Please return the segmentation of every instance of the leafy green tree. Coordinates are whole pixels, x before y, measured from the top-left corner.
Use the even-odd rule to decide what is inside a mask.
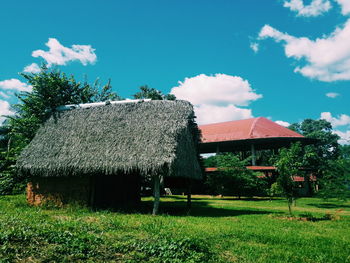
[[[160,91],[149,87],[146,85],[139,87],[140,91],[134,94],[133,97],[136,99],[143,99],[162,100],[176,100],[176,99],[175,95],[171,94],[164,94]]]
[[[292,214],[292,210],[291,208],[293,201],[295,201],[298,196],[297,192],[297,188],[296,184],[293,179],[293,176],[300,175],[301,173],[300,168],[302,168],[302,162],[303,164],[302,155],[302,148],[299,143],[292,144],[290,148],[281,148],[277,161],[275,165],[279,174],[278,179],[277,177],[277,182],[282,189],[283,195],[286,197],[288,205],[289,213]]]
[[[16,95],[20,102],[12,106],[15,111],[15,116],[8,116],[0,131],[0,193],[8,193],[18,184],[23,181],[23,178],[18,178],[14,170],[14,166],[18,156],[24,147],[31,141],[40,125],[48,119],[58,106],[68,104],[76,104],[93,102],[107,100],[115,100],[120,98],[117,94],[112,91],[112,87],[109,81],[106,85],[101,88],[97,80],[92,86],[86,82],[81,83],[75,80],[74,76],[67,76],[66,74],[54,69],[50,71],[44,64],[39,73],[21,73],[22,77],[32,86],[32,91],[28,92],[22,92]]]
[[[322,119],[320,120],[305,119],[303,122],[299,123],[292,124],[289,128],[299,133],[308,138],[316,139],[314,144],[305,146],[302,154],[304,155],[304,166],[310,168],[317,170],[318,176],[322,176],[323,171],[327,170],[327,162],[324,162],[324,160],[336,160],[340,155],[340,146],[338,142],[339,136],[333,133],[332,126],[328,121]]]
[[[343,159],[339,158],[339,159],[335,161],[331,160],[326,171],[324,172],[324,176],[320,180],[320,189],[319,196],[326,198],[337,198],[341,200],[347,200],[350,196],[350,159]]]

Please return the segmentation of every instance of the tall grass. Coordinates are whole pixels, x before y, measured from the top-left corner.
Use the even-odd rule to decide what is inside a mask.
[[[143,209],[133,213],[122,213],[107,211],[91,211],[85,208],[71,206],[62,209],[30,207],[26,205],[24,196],[0,196],[0,262],[172,262],[334,262],[350,262],[350,202],[343,203],[332,200],[328,201],[312,198],[306,198],[298,200],[298,206],[294,208],[296,218],[291,218],[286,215],[287,205],[284,200],[245,199],[241,200],[200,196],[194,198],[191,213],[187,215],[185,198],[181,196],[162,198],[161,207],[162,215],[154,217],[149,214],[151,203],[149,197],[142,201]],[[309,221],[297,220],[304,217],[320,219],[335,219]],[[337,217],[324,217],[326,213]]]

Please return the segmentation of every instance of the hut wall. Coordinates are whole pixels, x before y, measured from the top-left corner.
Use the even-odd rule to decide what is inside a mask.
[[[70,203],[78,203],[84,205],[89,204],[90,196],[90,189],[91,189],[89,177],[50,177],[46,178],[32,178],[31,182],[27,183],[27,200],[29,204],[34,205],[40,205],[47,204],[59,206]]]
[[[33,178],[27,185],[27,200],[30,205],[44,205],[46,204],[58,206],[62,206],[71,203],[90,206],[97,208],[124,208],[122,209],[136,207],[140,201],[140,177],[131,175],[107,176],[100,176],[66,177]]]

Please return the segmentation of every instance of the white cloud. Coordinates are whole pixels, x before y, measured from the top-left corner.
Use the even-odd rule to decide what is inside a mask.
[[[10,105],[7,101],[1,100],[0,101],[0,125],[5,119],[4,115],[5,116],[8,115],[12,115],[15,113],[10,110]]]
[[[262,95],[256,94],[252,89],[248,81],[244,80],[240,77],[223,74],[216,74],[213,76],[208,76],[204,74],[199,75],[191,78],[185,78],[184,82],[179,82],[179,86],[175,87],[171,90],[172,94],[181,99],[185,99],[196,105],[200,104],[225,105],[233,104],[240,106],[247,106],[250,102],[258,99],[262,97]]]
[[[23,69],[23,72],[30,73],[38,73],[40,72],[40,68],[38,64],[34,63],[31,64],[27,66]]]
[[[259,50],[259,44],[257,42],[253,42],[251,44],[250,42],[250,47],[256,54]]]
[[[53,38],[49,38],[48,42],[45,45],[49,47],[49,51],[40,50],[36,50],[32,52],[32,57],[41,57],[47,62],[49,67],[53,64],[60,65],[65,65],[71,61],[80,61],[84,66],[90,63],[91,64],[95,63],[97,58],[96,54],[94,52],[95,49],[92,48],[91,45],[74,45],[70,48],[66,47],[59,43],[58,39]]]
[[[278,120],[274,122],[282,126],[286,127],[290,126],[290,123],[284,121]]]
[[[265,25],[261,30],[259,34],[259,39],[271,38],[278,42],[284,42],[285,55],[289,58],[293,58],[301,64],[296,67],[294,71],[299,73],[306,77],[328,82],[340,80],[350,80],[350,18],[344,25],[344,26],[336,28],[330,35],[312,40],[306,37],[295,37],[285,33],[283,33],[268,25]]]
[[[333,128],[341,126],[346,126],[350,125],[350,116],[343,114],[339,115],[337,118],[332,116],[333,115],[329,112],[322,112],[321,115],[320,119],[324,119],[331,123]],[[333,133],[338,135],[341,138],[337,141],[341,144],[349,144],[350,142],[350,130],[344,131],[337,130],[333,130]]]
[[[348,0],[336,0],[341,7],[342,9],[342,13],[343,15],[347,15],[350,14],[350,1]]]
[[[349,125],[350,123],[350,116],[349,116],[345,114],[341,114],[338,118],[331,116],[333,115],[329,112],[322,112],[320,118],[321,119],[323,119],[331,123],[333,128],[340,126],[342,126]]]
[[[332,6],[331,5],[330,1],[326,0],[312,0],[310,4],[305,6],[303,0],[291,0],[289,1],[284,1],[284,7],[288,8],[292,11],[293,11],[297,12],[297,16],[313,17],[321,15],[326,12],[330,10]],[[340,1],[344,1],[342,0],[337,0]]]
[[[344,132],[337,130],[335,130],[332,132],[336,134],[341,138],[337,141],[341,144],[349,144],[350,142],[350,131],[346,131]]]
[[[191,78],[186,78],[183,82],[179,82],[179,86],[173,88],[171,91],[178,99],[182,99],[190,101],[194,106],[197,117],[197,122],[201,124],[235,120],[253,117],[250,109],[239,108],[238,106],[247,106],[252,102],[262,97],[262,95],[255,93],[248,81],[236,76],[232,76],[224,74],[216,74],[212,76],[208,76],[204,74],[199,75]]]
[[[0,89],[14,91],[25,91],[29,92],[32,90],[32,86],[28,85],[29,84],[24,83],[17,79],[7,79],[9,80],[0,81]]]
[[[201,104],[203,105],[193,106],[197,117],[197,124],[205,124],[221,122],[235,120],[245,119],[253,117],[251,109],[244,109],[237,107],[233,105],[223,106],[219,106],[207,104]]]
[[[330,93],[326,93],[326,96],[330,98],[335,98],[341,95],[338,93],[332,92],[328,92]]]

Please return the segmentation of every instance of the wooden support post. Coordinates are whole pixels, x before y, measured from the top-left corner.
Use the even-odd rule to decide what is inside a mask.
[[[153,188],[154,195],[154,199],[153,210],[152,215],[157,215],[159,210],[160,196],[160,177],[158,173],[157,175],[155,175],[153,179],[154,179],[154,190]]]
[[[187,206],[188,212],[189,214],[192,205],[191,202],[191,180],[189,179],[187,183],[188,184],[187,187]]]
[[[256,153],[254,144],[251,144],[251,151],[252,161],[252,165],[255,166],[256,164]]]
[[[219,145],[217,144],[216,150],[216,154],[219,154],[220,152]]]

